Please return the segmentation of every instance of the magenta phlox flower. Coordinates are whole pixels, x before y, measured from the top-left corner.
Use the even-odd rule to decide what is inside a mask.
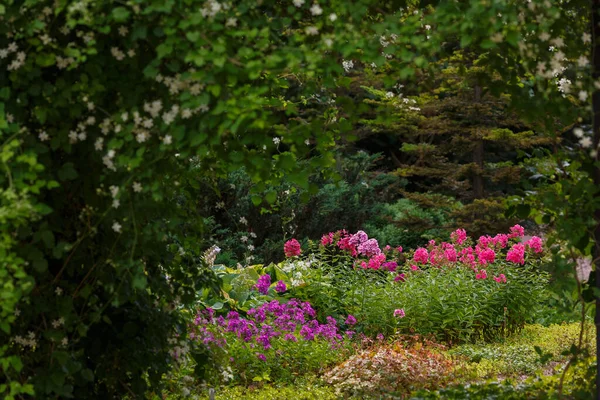
[[[313,340],[315,337],[314,330],[308,325],[303,325],[300,331],[300,335],[306,340]]]
[[[502,248],[503,248],[507,247],[509,238],[508,235],[504,234],[497,234],[493,239],[494,245],[498,246]]]
[[[427,250],[428,249],[422,248],[421,247],[416,249],[413,258],[413,260],[417,263],[427,264],[429,259],[429,254]]]
[[[507,281],[506,276],[503,274],[501,274],[497,277],[492,278],[497,282],[500,283],[506,283]]]
[[[525,262],[524,256],[525,254],[525,246],[521,243],[517,243],[516,245],[515,243],[507,253],[506,260],[515,263],[523,265]]]
[[[487,273],[485,269],[481,269],[476,275],[476,279],[478,280],[482,280],[487,279]]]
[[[463,229],[458,229],[452,233],[451,234],[451,240],[455,243],[459,245],[461,245],[465,240],[466,242],[467,236],[466,231]]]
[[[256,353],[257,358],[261,360],[262,361],[266,361],[266,356],[264,354],[260,353]]]
[[[393,315],[395,316],[393,317],[403,318],[405,317],[405,313],[404,309],[395,309]]]
[[[271,279],[270,275],[266,274],[260,276],[257,282],[254,286],[258,291],[260,293],[264,295],[266,295],[271,284]]]
[[[349,314],[345,322],[346,325],[354,326],[357,322],[356,318],[353,315]]]
[[[282,293],[286,291],[287,289],[287,287],[284,281],[283,280],[279,280],[276,285],[275,287],[275,291],[279,293]]]
[[[448,262],[456,262],[458,257],[457,254],[456,249],[452,246],[453,247],[449,247],[444,250],[444,256]]]
[[[398,263],[395,261],[388,261],[390,262],[386,262],[381,265],[382,267],[391,272],[395,272],[398,267]]]
[[[542,239],[536,236],[532,236],[525,244],[536,253],[540,253],[543,252],[542,241]]]
[[[297,337],[293,334],[289,333],[285,335],[284,336],[284,340],[289,341],[297,342]]]
[[[383,262],[384,263],[386,259],[386,258],[385,254],[381,253],[380,254],[374,255],[369,261],[367,266],[370,270],[371,269],[377,270],[381,268]]]
[[[486,265],[489,263],[494,263],[496,254],[494,250],[490,248],[485,248],[478,253],[478,261],[480,265]]]
[[[288,240],[284,245],[284,252],[286,256],[286,257],[290,257],[299,256],[301,253],[301,246],[299,242],[294,238],[295,239]]]
[[[405,282],[406,280],[405,274],[403,273],[402,273],[398,275],[394,278],[395,283],[396,282],[400,281],[401,282]]]
[[[510,231],[509,238],[513,238],[522,237],[525,235],[525,232],[523,227],[517,224],[510,228]]]
[[[356,246],[350,243],[350,241],[351,237],[345,237],[341,239],[340,239],[337,244],[340,249],[346,251],[350,252],[353,257],[357,256],[357,251]]]

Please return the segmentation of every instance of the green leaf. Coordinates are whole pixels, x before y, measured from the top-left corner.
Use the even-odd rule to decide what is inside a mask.
[[[131,12],[124,7],[117,7],[112,10],[112,16],[115,21],[119,23],[125,22],[129,17]]]
[[[60,181],[75,180],[78,176],[78,174],[74,167],[74,164],[70,162],[67,162],[58,170],[57,174]]]

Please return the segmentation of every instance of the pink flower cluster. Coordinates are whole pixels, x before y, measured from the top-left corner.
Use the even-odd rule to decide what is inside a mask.
[[[288,257],[299,256],[301,253],[301,246],[297,239],[292,239],[287,241],[284,245],[284,252],[287,258]]]
[[[498,234],[494,236],[481,236],[474,247],[468,246],[459,246],[467,241],[466,231],[460,228],[451,234],[452,243],[444,242],[438,245],[434,241],[430,241],[427,248],[416,248],[412,259],[414,263],[410,269],[417,270],[419,265],[429,265],[437,267],[454,265],[458,262],[471,268],[475,273],[476,280],[487,279],[488,275],[486,270],[487,266],[494,264],[503,250],[508,248],[506,255],[506,260],[521,265],[525,263],[526,250],[528,249],[535,253],[543,253],[542,241],[539,237],[534,236],[524,243],[514,243],[510,245],[511,240],[522,238],[525,233],[524,228],[519,225],[511,226],[509,234]],[[494,279],[500,283],[506,283],[506,276],[502,274]]]
[[[340,250],[350,254],[353,257],[359,258],[355,264],[365,269],[371,269],[375,270],[384,269],[394,272],[398,266],[398,262],[392,258],[388,260],[388,256],[402,253],[403,250],[401,246],[394,249],[390,246],[386,246],[381,249],[377,240],[368,237],[367,233],[363,231],[359,231],[354,234],[350,234],[344,230],[335,232],[331,232],[321,237],[321,246],[328,246],[335,245]]]

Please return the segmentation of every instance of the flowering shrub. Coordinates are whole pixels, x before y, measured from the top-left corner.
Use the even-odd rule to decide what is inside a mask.
[[[345,398],[352,396],[366,398],[395,395],[400,396],[406,396],[413,390],[421,388],[437,388],[454,380],[452,360],[442,354],[443,347],[426,340],[422,342],[419,339],[404,343],[400,341],[390,344],[379,343],[369,348],[362,350],[326,373],[324,377],[325,381],[335,386],[337,393]]]
[[[360,329],[369,334],[390,333],[397,329],[409,332],[433,333],[443,340],[469,340],[479,338],[489,339],[502,334],[506,335],[517,330],[535,315],[536,305],[543,294],[548,275],[536,268],[544,256],[542,240],[535,236],[523,243],[519,242],[525,233],[521,226],[515,224],[507,234],[480,237],[475,241],[469,239],[465,230],[460,229],[451,234],[451,242],[436,243],[433,239],[427,245],[407,254],[399,247],[381,246],[363,230],[352,234],[343,230],[323,235],[316,249],[313,249],[312,274],[305,280],[306,288],[293,288],[295,296],[308,299],[327,311],[328,315],[350,313],[358,316],[361,321]],[[319,293],[324,290],[328,294],[327,298],[320,298]],[[314,272],[315,268],[322,272]]]
[[[230,372],[229,380],[234,379],[246,383],[258,379],[278,379],[291,380],[300,373],[317,372],[344,356],[350,350],[348,338],[354,332],[342,329],[334,318],[328,317],[325,323],[319,323],[316,318],[316,312],[309,303],[293,299],[287,302],[273,300],[255,308],[249,309],[245,317],[232,310],[225,316],[216,316],[214,310],[210,308],[199,312],[194,319],[190,339],[207,347],[215,357],[220,358],[222,363]],[[352,316],[348,316],[346,324],[353,321]]]

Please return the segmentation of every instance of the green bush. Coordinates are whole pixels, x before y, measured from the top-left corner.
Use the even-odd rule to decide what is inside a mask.
[[[453,222],[449,219],[446,211],[439,208],[423,208],[413,201],[408,199],[399,199],[395,203],[387,204],[378,204],[372,218],[365,223],[365,230],[381,242],[394,246],[402,246],[406,249],[416,248],[424,242],[432,239],[439,240],[448,240]]]

